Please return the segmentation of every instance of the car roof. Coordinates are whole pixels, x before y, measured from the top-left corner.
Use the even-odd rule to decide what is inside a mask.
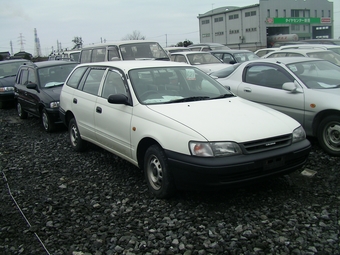
[[[191,67],[191,66],[185,63],[180,62],[166,61],[143,60],[142,60],[128,60],[124,61],[115,61],[97,62],[85,63],[78,65],[81,66],[106,66],[119,68],[126,71],[133,69],[141,68],[166,67],[177,67],[175,66],[181,67],[179,66]]]
[[[336,45],[332,44],[333,45],[323,44],[300,44],[296,45],[288,45],[282,46],[278,49],[281,49],[279,50],[288,49],[321,49],[340,48],[340,45]]]
[[[8,59],[10,60],[6,60],[0,61],[0,64],[4,64],[16,62],[32,62],[30,60],[24,59]]]
[[[192,44],[187,47],[205,46],[225,46],[225,45],[218,43],[200,43],[196,44]]]
[[[252,51],[243,49],[244,50],[232,49],[230,50],[213,50],[209,52],[214,53],[250,53],[248,52],[253,53]]]
[[[300,53],[304,54],[308,53],[323,52],[330,52],[334,53],[332,51],[323,49],[315,49],[311,48],[307,49],[305,48],[299,49],[294,48],[290,49],[285,49],[274,51],[267,54],[270,55],[281,52],[285,52]]]
[[[200,54],[210,54],[211,56],[210,50],[209,52],[205,51],[185,51],[181,52],[175,52],[170,55],[185,55]]]
[[[47,67],[52,66],[60,65],[75,64],[76,62],[67,61],[61,60],[47,60],[49,61],[45,61],[35,62],[30,65],[33,66],[37,68]]]
[[[325,60],[317,58],[307,57],[276,57],[274,58],[262,58],[254,60],[250,60],[246,62],[241,63],[242,65],[246,64],[246,65],[250,63],[282,63],[286,65],[296,63],[306,62],[313,61],[325,61]]]
[[[123,45],[127,44],[142,43],[159,43],[155,41],[143,40],[125,40],[123,41],[110,42],[104,43],[93,44],[91,45],[83,46],[82,49],[98,47],[102,46],[107,47],[105,46]]]

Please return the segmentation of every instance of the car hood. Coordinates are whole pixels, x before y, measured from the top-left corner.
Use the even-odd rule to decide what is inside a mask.
[[[205,138],[209,141],[220,141],[231,140],[237,142],[243,142],[277,136],[290,133],[301,124],[286,115],[267,107],[249,101],[238,97],[232,98],[222,99],[170,104],[156,105],[149,105],[148,107],[162,115],[172,119],[195,131]]]
[[[222,69],[228,66],[229,66],[229,64],[225,64],[221,63],[222,64],[216,63],[218,64],[207,64],[193,65],[195,66],[203,71],[207,73],[214,72]]]
[[[62,86],[56,86],[58,87],[45,88],[44,91],[53,101],[55,101],[53,100],[58,101],[60,99],[61,89],[62,91]]]
[[[3,87],[14,87],[15,81],[15,76],[7,76],[9,77],[0,78],[0,86]]]

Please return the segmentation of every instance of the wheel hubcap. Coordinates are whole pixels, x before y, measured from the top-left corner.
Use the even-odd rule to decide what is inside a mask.
[[[21,105],[19,102],[17,105],[17,111],[19,116],[22,116],[22,110]]]
[[[77,145],[78,133],[77,129],[74,125],[71,127],[70,134],[70,139],[73,146],[76,146]]]
[[[334,150],[340,150],[340,125],[336,124],[330,124],[326,130],[325,135],[325,141],[326,141],[328,146]]]
[[[153,189],[157,190],[161,189],[162,185],[163,177],[162,166],[157,157],[153,156],[152,156],[149,162],[148,168],[147,170],[148,178]]]
[[[46,113],[43,113],[42,116],[42,122],[45,130],[48,130],[49,126],[48,121],[48,117]]]

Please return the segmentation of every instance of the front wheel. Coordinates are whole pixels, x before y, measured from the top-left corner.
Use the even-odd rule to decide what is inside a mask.
[[[340,156],[340,117],[338,116],[329,116],[325,118],[321,121],[321,122],[318,129],[317,136],[319,143],[323,150],[327,153],[334,156]]]
[[[165,198],[169,197],[173,195],[175,191],[175,186],[168,165],[163,149],[158,145],[151,145],[147,150],[145,154],[144,168],[144,172],[148,187],[151,192],[155,197],[160,198]]]
[[[85,141],[81,138],[79,130],[75,119],[73,118],[72,118],[69,123],[68,129],[70,141],[72,147],[75,151],[80,152],[85,150],[86,148],[86,141]]]
[[[43,109],[41,114],[41,118],[42,124],[43,127],[46,132],[51,132],[55,129],[55,125],[51,119],[50,114],[49,116],[46,110],[47,109]]]
[[[20,119],[26,119],[28,117],[28,113],[24,111],[22,106],[20,102],[18,102],[17,105],[17,112]]]

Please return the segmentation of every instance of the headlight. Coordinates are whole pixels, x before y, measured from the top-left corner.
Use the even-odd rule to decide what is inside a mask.
[[[191,141],[190,143],[189,141],[189,146],[191,154],[196,156],[203,157],[218,157],[231,156],[235,155],[242,154],[242,152],[238,144],[233,142],[210,142],[212,143],[204,142],[199,142]]]
[[[293,137],[292,141],[293,143],[306,139],[306,134],[302,126],[301,126],[297,128],[293,131]]]
[[[59,101],[54,101],[56,102],[51,102],[50,104],[50,108],[58,108],[59,106]]]
[[[0,87],[0,92],[3,92],[14,91],[14,87]]]

